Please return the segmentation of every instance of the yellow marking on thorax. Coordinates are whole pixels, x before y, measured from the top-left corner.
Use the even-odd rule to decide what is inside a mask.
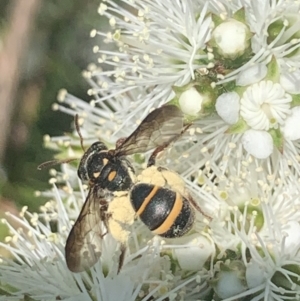
[[[108,176],[108,180],[111,181],[115,178],[116,174],[116,171],[111,171]]]
[[[103,160],[103,166],[104,166],[108,163],[108,159],[107,158],[103,158],[102,162]]]
[[[94,178],[98,178],[100,174],[100,172],[97,172],[93,173]]]
[[[159,235],[163,234],[169,230],[173,225],[176,219],[179,215],[181,211],[183,206],[183,202],[182,197],[179,193],[176,193],[176,197],[173,208],[172,209],[168,216],[162,224],[156,229],[152,231],[155,234]]]
[[[158,186],[154,186],[150,193],[148,195],[144,200],[142,204],[136,213],[138,216],[142,214],[148,204],[156,193],[157,191],[160,187]]]

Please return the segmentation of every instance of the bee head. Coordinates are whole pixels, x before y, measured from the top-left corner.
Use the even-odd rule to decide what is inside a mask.
[[[106,145],[102,142],[100,141],[96,141],[98,142],[93,143],[84,154],[80,161],[78,169],[78,174],[79,178],[83,181],[89,181],[89,180],[93,181],[93,178],[97,177],[97,174],[100,173],[103,167],[107,162],[107,149]]]

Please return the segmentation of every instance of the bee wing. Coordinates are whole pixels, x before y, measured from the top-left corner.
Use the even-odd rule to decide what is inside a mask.
[[[165,105],[151,112],[141,123],[136,130],[117,147],[114,154],[119,156],[126,155],[130,155],[136,153],[144,152],[169,143],[178,136],[181,132],[183,128],[183,115],[180,109],[174,105]]]
[[[101,254],[103,232],[101,229],[102,225],[101,224],[101,200],[104,201],[107,195],[103,190],[96,186],[93,186],[90,190],[85,202],[75,223],[71,230],[66,242],[65,251],[66,262],[70,271],[75,272],[81,272],[93,266],[98,260]]]

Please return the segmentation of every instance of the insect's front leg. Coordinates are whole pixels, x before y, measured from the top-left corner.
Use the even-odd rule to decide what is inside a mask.
[[[107,201],[105,200],[101,200],[100,203],[100,217],[102,222],[103,222],[106,229],[106,232],[102,234],[102,239],[109,231],[108,232],[109,227],[108,225],[108,221],[112,216],[112,214],[110,213],[108,213],[108,209],[109,205]]]

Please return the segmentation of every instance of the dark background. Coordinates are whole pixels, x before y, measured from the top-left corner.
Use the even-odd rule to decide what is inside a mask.
[[[93,46],[100,40],[90,39],[90,31],[95,28],[100,29],[103,23],[97,12],[100,0],[84,0],[79,1],[69,0],[53,0],[49,1],[35,0],[0,0],[0,147],[0,218],[7,210],[17,213],[22,206],[27,205],[31,211],[38,211],[39,206],[46,200],[35,197],[35,191],[51,188],[48,183],[49,175],[47,170],[38,171],[37,167],[40,163],[53,158],[53,153],[43,147],[43,136],[48,133],[50,136],[61,135],[65,132],[70,132],[72,121],[71,117],[51,109],[52,104],[56,101],[58,91],[63,88],[80,98],[89,101],[87,94],[88,86],[81,74],[89,63],[96,63],[97,57],[92,51]]]

